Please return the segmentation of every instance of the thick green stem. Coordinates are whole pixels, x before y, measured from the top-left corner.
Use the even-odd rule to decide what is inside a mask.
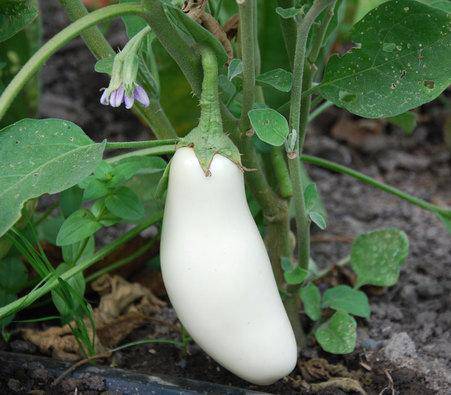
[[[60,275],[60,279],[67,280],[76,274],[82,272],[117,249],[121,245],[132,239],[151,225],[161,220],[163,215],[161,211],[155,213],[142,223],[126,233],[113,242],[100,249],[90,258],[84,261],[65,272]],[[35,301],[49,292],[59,285],[58,278],[52,277],[40,287],[33,290],[31,292],[9,304],[0,308],[0,319],[10,316],[19,310],[27,307]]]
[[[306,213],[304,195],[304,189],[301,178],[301,164],[299,158],[305,137],[305,128],[308,116],[310,100],[306,100],[301,108],[302,93],[305,89],[305,85],[309,85],[311,81],[311,75],[306,77],[307,84],[304,80],[304,72],[306,60],[306,48],[308,37],[311,27],[318,16],[326,6],[330,4],[332,0],[316,0],[300,23],[298,23],[296,35],[296,47],[293,68],[293,81],[291,95],[289,123],[291,132],[296,136],[294,147],[290,147],[290,152],[288,152],[288,161],[293,188],[293,196],[295,205],[297,232],[298,260],[300,266],[305,269],[308,269],[310,253],[310,242],[309,233],[310,221]]]
[[[364,174],[352,169],[334,162],[323,159],[318,157],[306,155],[301,155],[301,159],[303,162],[312,164],[332,171],[350,176],[364,183],[386,192],[428,211],[445,216],[451,216],[451,209],[449,208],[437,206],[424,200],[411,195],[396,188],[376,180]]]
[[[193,49],[183,39],[168,18],[165,12],[161,0],[142,0],[142,4],[148,12],[144,17],[162,45],[179,66],[192,88],[194,93],[200,97],[202,78],[200,58]]]
[[[218,87],[218,67],[215,55],[211,49],[207,48],[201,48],[201,54],[203,73],[202,90],[200,99],[201,113],[198,127],[203,130],[210,132],[223,133]]]
[[[293,18],[286,19],[279,17],[279,20],[281,25],[283,37],[288,57],[290,63],[292,69],[293,67],[293,63],[295,54],[296,42],[296,24]],[[294,6],[294,0],[277,0],[278,6],[284,8],[290,8]]]
[[[255,63],[254,59],[256,38],[255,39],[254,16],[254,0],[246,0],[239,4],[239,8],[240,22],[239,29],[241,41],[241,45],[243,72],[242,105],[240,124],[240,131],[243,132],[247,131],[250,127],[250,121],[248,117],[248,113],[252,108],[254,102],[255,92]]]
[[[25,85],[39,70],[54,53],[80,34],[87,29],[103,21],[106,21],[122,15],[128,15],[132,14],[139,15],[143,15],[144,10],[140,5],[132,3],[126,4],[118,4],[102,8],[89,14],[73,23],[54,36],[35,53],[15,76],[3,92],[0,98],[0,119],[3,117],[14,99]]]
[[[93,55],[97,58],[103,58],[115,54],[115,52],[97,26],[86,29],[81,35],[83,40]],[[59,0],[60,4],[64,7],[69,18],[73,22],[89,14],[86,8],[80,0]]]
[[[168,145],[175,145],[178,140],[176,139],[169,139],[167,140],[151,140],[143,141],[121,142],[107,142],[105,147],[108,151],[108,149],[138,149],[156,147]]]
[[[160,102],[157,98],[151,97],[149,106],[146,108],[135,106],[131,109],[144,123],[149,126],[158,138],[168,138],[176,136],[176,132],[161,106]],[[99,29],[96,27],[91,27],[84,31],[81,36],[93,55],[98,59],[104,58],[115,54],[115,52]],[[59,0],[61,5],[64,7],[69,17],[73,22],[89,14],[86,8],[80,0]]]

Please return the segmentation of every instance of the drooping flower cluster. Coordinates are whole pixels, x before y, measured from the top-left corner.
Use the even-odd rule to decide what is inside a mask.
[[[134,105],[135,100],[145,107],[149,106],[150,100],[148,95],[143,87],[136,82],[139,66],[139,51],[141,43],[146,34],[150,33],[150,29],[144,28],[129,41],[125,46],[122,51],[115,55],[112,68],[110,82],[108,87],[104,88],[99,102],[104,105],[110,105],[113,107],[119,107],[123,102],[128,110]]]
[[[114,90],[111,93],[105,88],[100,99],[100,103],[104,105],[110,105],[113,107],[118,107],[124,102],[127,109],[132,108],[135,100],[142,104],[144,107],[148,107],[150,101],[148,96],[144,88],[137,84],[136,84],[131,95],[126,94],[124,86],[122,85],[118,88]]]

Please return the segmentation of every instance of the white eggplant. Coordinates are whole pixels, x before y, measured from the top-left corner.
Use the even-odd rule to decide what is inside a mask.
[[[250,382],[261,385],[270,384],[291,372],[297,362],[297,347],[293,332],[279,294],[265,246],[250,212],[246,199],[243,174],[236,164],[219,154],[214,156],[210,168],[210,176],[206,176],[192,148],[185,147],[177,150],[171,162],[161,241],[161,266],[164,282],[171,302],[180,320],[196,343],[217,362],[238,376]]]

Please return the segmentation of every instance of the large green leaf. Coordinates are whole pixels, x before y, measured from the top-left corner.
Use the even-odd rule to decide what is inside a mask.
[[[333,56],[327,65],[324,79],[317,89],[321,95],[335,104],[363,117],[372,118],[395,116],[432,100],[438,96],[451,83],[451,47],[450,20],[445,12],[430,7],[413,0],[393,0],[379,6],[366,15],[353,29],[352,39],[359,46],[341,57]]]
[[[395,228],[388,228],[367,233],[359,236],[353,243],[351,253],[351,263],[352,269],[357,273],[357,285],[360,286],[367,284],[379,286],[392,286],[397,282],[401,265],[403,264],[408,255],[409,247],[408,238],[404,232]]]
[[[14,35],[21,30],[28,24],[34,20],[37,16],[39,11],[37,1],[35,0],[2,0],[0,3],[0,42],[6,40]]]
[[[90,174],[101,160],[105,144],[93,142],[78,126],[70,122],[56,119],[39,120],[25,119],[0,130],[0,236],[4,234],[20,217],[21,208],[27,200],[48,193],[56,193],[69,188],[79,182]]]
[[[451,1],[449,0],[416,0],[418,1],[432,7],[439,9],[448,13],[451,13]]]
[[[324,323],[316,330],[315,335],[316,339],[324,351],[335,354],[346,354],[350,353],[355,349],[356,339],[356,322],[354,318],[344,311],[337,311],[329,320]]]

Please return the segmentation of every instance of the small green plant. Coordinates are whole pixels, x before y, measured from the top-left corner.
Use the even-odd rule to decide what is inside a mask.
[[[84,297],[86,281],[130,261],[122,260],[86,279],[84,271],[153,224],[159,224],[164,217],[161,250],[162,269],[168,293],[184,326],[181,344],[186,349],[190,336],[229,370],[254,383],[268,384],[289,373],[297,359],[296,344],[302,349],[313,339],[327,352],[342,355],[355,350],[357,319],[370,319],[371,311],[363,286],[393,287],[408,255],[409,243],[403,230],[382,228],[356,237],[349,256],[339,262],[352,268],[357,278],[354,287],[343,284],[321,291],[315,284],[329,272],[318,270],[310,255],[310,229],[313,224],[323,231],[327,226],[327,214],[316,185],[309,179],[304,162],[347,175],[435,214],[451,234],[451,209],[432,204],[342,165],[302,153],[309,122],[333,105],[365,118],[384,118],[411,134],[417,121],[411,110],[437,98],[450,84],[451,55],[450,8],[447,2],[407,0],[380,1],[368,9],[369,2],[359,1],[352,14],[343,0],[260,1],[255,0],[183,2],[154,0],[124,1],[88,13],[79,0],[59,0],[73,22],[49,40],[8,78],[0,98],[0,121],[7,125],[0,132],[0,327],[6,339],[13,315],[49,293],[64,323],[69,323],[87,357],[95,355],[95,330],[91,307]],[[30,119],[22,109],[12,122],[9,117],[24,89],[28,89],[43,65],[55,52],[80,34],[97,60],[95,71],[110,75],[110,85],[98,96],[101,104],[117,107],[123,104],[142,120],[153,138],[146,141],[116,142],[94,142],[73,122],[57,119]],[[33,0],[5,1],[0,5],[0,45],[6,45],[38,18],[38,10]],[[96,25],[122,16],[130,41],[116,54]],[[98,249],[94,236],[100,229],[125,222],[135,226],[112,243]],[[63,261],[54,268],[39,245],[42,239],[62,248]],[[44,194],[57,194],[56,201],[44,214],[35,213],[36,201]],[[355,46],[343,55],[330,54],[333,42],[347,37]],[[222,30],[226,21],[237,13],[239,20],[236,34]],[[312,332],[306,334],[299,317],[301,310],[311,322]],[[128,149],[128,153],[104,157],[107,150]],[[289,224],[292,218],[296,224],[295,249]],[[8,67],[0,57],[0,73]],[[36,275],[31,279],[27,267],[33,268]],[[148,249],[139,249],[132,257],[142,254]],[[192,93],[200,100],[197,107]]]

